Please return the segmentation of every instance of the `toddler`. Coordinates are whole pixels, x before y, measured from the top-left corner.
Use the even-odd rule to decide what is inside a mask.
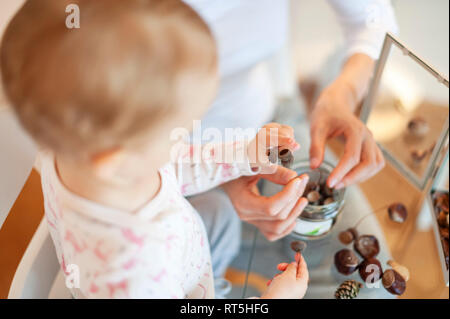
[[[201,117],[213,99],[218,84],[216,48],[211,31],[195,12],[180,0],[28,0],[12,21],[3,36],[1,58],[2,77],[6,93],[20,122],[41,147],[41,174],[45,205],[45,215],[62,269],[68,278],[77,273],[79,278],[72,281],[72,294],[78,298],[214,298],[213,276],[207,236],[201,219],[184,197],[205,191],[244,175],[254,175],[272,170],[266,155],[268,148],[279,147],[294,150],[298,147],[291,128],[271,123],[251,141],[198,147],[175,143],[169,138],[174,128],[191,129],[192,121]],[[306,291],[308,275],[305,261],[300,256],[295,263],[279,264],[280,275],[273,280],[262,298],[302,298]],[[66,6],[75,3],[80,7],[80,29],[71,29],[66,26]],[[303,193],[308,177],[300,176],[287,185],[293,193]],[[300,210],[307,204],[303,197],[296,204]],[[229,154],[244,154],[239,160]]]

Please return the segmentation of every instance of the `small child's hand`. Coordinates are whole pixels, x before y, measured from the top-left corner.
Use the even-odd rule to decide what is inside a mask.
[[[276,123],[271,123],[266,125],[260,130],[255,138],[249,143],[248,150],[248,154],[251,166],[256,168],[261,169],[261,173],[271,173],[272,171],[268,168],[271,164],[267,153],[271,148],[288,149],[293,152],[299,149],[300,145],[295,140],[293,127]]]
[[[273,280],[269,281],[269,286],[265,294],[260,298],[267,299],[300,299],[304,297],[308,286],[309,275],[306,262],[299,252],[296,256],[296,262],[289,263],[282,263],[278,265],[277,269],[284,272],[275,276]]]

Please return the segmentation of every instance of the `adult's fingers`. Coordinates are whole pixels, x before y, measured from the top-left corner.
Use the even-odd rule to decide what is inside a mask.
[[[291,226],[289,226],[287,230],[282,234],[277,234],[270,231],[267,231],[260,228],[261,233],[265,236],[267,240],[272,241],[270,242],[276,241],[290,234],[294,229],[296,225],[296,221],[294,222],[293,222]],[[258,227],[256,222],[254,225]]]
[[[319,124],[313,124],[311,128],[311,134],[310,157],[310,164],[312,169],[315,169],[319,167],[323,161],[324,158],[325,146],[328,136],[328,127],[320,122]]]
[[[332,172],[329,177],[327,182],[329,187],[332,188],[342,181],[343,178],[360,162],[361,158],[361,154],[363,138],[363,134],[358,130],[356,131],[352,130],[346,134],[346,143],[344,153],[340,161],[337,166]]]
[[[336,189],[340,189],[348,186],[354,184],[362,182],[372,177],[380,171],[384,165],[384,160],[381,153],[378,148],[374,140],[368,138],[364,143],[361,158],[361,163],[353,168],[344,178],[341,182],[337,184]]]
[[[260,177],[276,184],[282,185],[286,185],[288,183],[293,179],[299,175],[294,171],[279,165],[277,165],[276,170],[274,173],[270,174],[263,174],[257,175]]]
[[[292,201],[296,202],[303,194],[305,188],[308,182],[308,178],[305,174],[300,177],[296,178],[290,182],[278,193],[270,197],[260,197],[260,202],[264,205],[263,212],[269,217],[273,219],[279,218],[278,216],[284,207],[285,207]]]
[[[278,236],[285,235],[287,230],[294,224],[295,225],[297,219],[303,211],[308,204],[307,198],[301,198],[296,204],[294,208],[293,208],[288,216],[284,220],[274,221],[263,221],[258,225],[262,228],[272,233],[272,235]]]

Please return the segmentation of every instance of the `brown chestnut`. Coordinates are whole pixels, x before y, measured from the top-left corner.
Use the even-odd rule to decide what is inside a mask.
[[[323,203],[323,205],[328,205],[334,203],[335,201],[333,197],[329,197],[325,199]]]
[[[387,269],[384,273],[382,277],[382,283],[386,290],[392,294],[397,295],[402,295],[404,292],[406,288],[406,282],[402,276],[399,273],[392,269]]]
[[[290,246],[293,251],[297,253],[301,253],[307,248],[307,244],[303,241],[294,241],[292,242],[291,242]]]
[[[410,134],[416,137],[421,138],[425,136],[429,131],[430,128],[428,123],[424,118],[420,117],[416,117],[412,119],[411,119],[408,124],[408,130]]]
[[[351,274],[357,269],[359,261],[357,256],[356,256],[354,252],[348,249],[342,249],[335,254],[334,260],[336,268],[338,272],[345,275],[349,275]]]
[[[287,168],[290,168],[292,165],[294,161],[294,157],[292,153],[289,149],[283,149],[279,151],[279,158],[281,162],[281,165]]]
[[[448,213],[447,215],[444,211],[441,210],[438,217],[438,224],[442,227],[448,227],[447,218]]]
[[[321,196],[319,192],[317,191],[311,191],[307,194],[307,198],[310,204],[314,204],[320,201]]]
[[[345,245],[347,245],[353,242],[358,236],[356,229],[352,228],[350,228],[345,231],[340,232],[339,236],[338,237],[341,243],[342,243]]]
[[[359,273],[361,277],[364,282],[372,284],[376,282],[381,279],[383,273],[382,268],[380,261],[375,258],[371,258],[367,259],[364,259],[362,263],[358,266]]]
[[[363,258],[368,259],[372,258],[377,256],[380,250],[379,245],[379,243],[376,237],[371,235],[362,235],[364,236],[359,236],[356,240],[354,244],[354,248]]]
[[[388,209],[388,213],[391,220],[397,223],[404,223],[407,218],[408,214],[407,208],[403,204],[399,203],[395,203],[391,205],[390,205]]]

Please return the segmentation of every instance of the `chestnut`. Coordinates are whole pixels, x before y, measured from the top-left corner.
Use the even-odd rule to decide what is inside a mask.
[[[306,196],[310,204],[314,204],[320,201],[321,197],[320,193],[317,191],[310,191]]]
[[[412,118],[407,125],[409,133],[415,137],[421,138],[425,136],[426,136],[429,131],[430,127],[427,121],[423,118],[418,116],[419,117]]]
[[[341,243],[342,243],[345,245],[347,245],[353,242],[358,236],[358,235],[357,231],[353,228],[350,228],[345,231],[340,232],[339,236],[338,237]]]
[[[328,205],[334,203],[335,201],[333,197],[329,197],[325,199],[323,203],[323,205]]]
[[[279,151],[279,158],[281,162],[281,165],[287,168],[290,168],[292,165],[294,161],[294,157],[292,153],[289,149],[283,149]]]
[[[354,244],[354,248],[361,256],[362,257],[366,259],[372,258],[377,256],[380,250],[379,245],[379,243],[376,237],[371,235],[362,235],[364,236],[359,236],[356,240]]]
[[[359,262],[358,258],[354,252],[348,249],[342,249],[335,254],[334,260],[336,268],[338,272],[345,275],[349,275],[351,274],[357,269]]]
[[[443,211],[441,210],[438,217],[438,224],[442,227],[448,227],[447,218],[448,214],[447,214]]]
[[[376,282],[381,279],[383,273],[381,264],[379,260],[375,258],[371,258],[367,259],[364,259],[362,263],[358,266],[359,273],[361,277],[364,282],[372,284]],[[369,280],[370,282],[367,281]]]
[[[397,223],[404,223],[407,218],[408,214],[407,208],[403,204],[399,203],[394,203],[388,207],[388,213],[391,220]]]
[[[292,242],[291,242],[290,246],[293,251],[297,253],[301,253],[307,248],[307,244],[303,241],[294,241]]]
[[[382,277],[382,282],[385,289],[392,294],[397,295],[402,295],[404,292],[406,288],[406,282],[403,278],[399,273],[392,269],[387,269],[384,273]]]

